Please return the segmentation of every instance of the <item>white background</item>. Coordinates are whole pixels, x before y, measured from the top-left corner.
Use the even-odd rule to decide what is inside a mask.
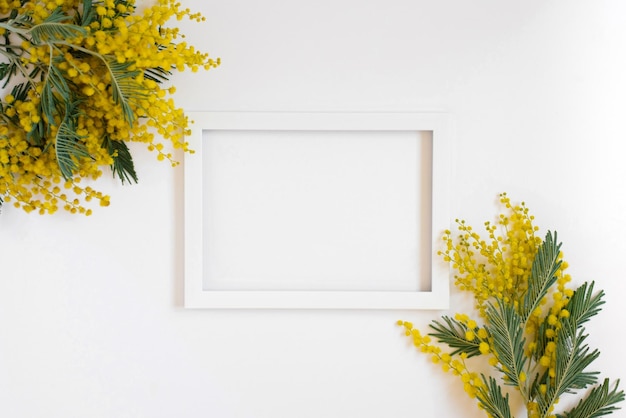
[[[626,378],[626,362],[619,342],[626,317],[622,302],[626,294],[623,263],[626,231],[626,168],[623,162],[626,106],[626,3],[620,0],[534,0],[523,2],[492,0],[426,0],[185,1],[186,5],[204,13],[208,20],[202,25],[184,24],[190,42],[224,59],[222,67],[207,74],[183,73],[175,77],[178,104],[189,110],[305,110],[378,111],[440,109],[450,112],[455,123],[451,213],[479,227],[497,214],[496,194],[506,190],[515,201],[526,200],[543,231],[557,229],[575,281],[595,280],[607,293],[605,310],[589,325],[590,343],[603,351],[595,366],[610,378]],[[0,216],[0,417],[166,417],[267,418],[317,417],[334,418],[482,417],[453,376],[443,374],[412,348],[394,323],[399,317],[422,325],[448,311],[190,311],[182,308],[182,169],[170,169],[140,147],[133,147],[141,184],[125,187],[105,178],[98,186],[112,195],[112,205],[85,219],[60,213],[50,218],[24,214],[7,205]],[[467,297],[453,293],[454,307],[466,305]]]
[[[203,225],[203,290],[364,290],[429,291],[431,283],[431,211],[419,209],[431,203],[432,133],[411,131],[392,132],[334,131],[239,131],[221,132],[209,131],[204,134],[202,151],[203,167],[204,216],[196,222]]]

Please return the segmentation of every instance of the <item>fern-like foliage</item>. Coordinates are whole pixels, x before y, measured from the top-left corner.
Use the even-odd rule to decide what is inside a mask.
[[[86,28],[68,23],[71,18],[59,6],[41,23],[33,26],[25,33],[31,36],[33,44],[40,44],[46,42],[62,41],[80,36],[83,36],[87,34]]]
[[[56,156],[62,176],[67,180],[72,178],[75,170],[78,166],[77,159],[82,158],[89,158],[91,157],[85,148],[80,136],[76,133],[76,126],[75,122],[77,117],[78,101],[71,103],[67,103],[64,117],[57,129],[57,133],[55,139],[55,146]]]
[[[39,146],[44,146],[44,139],[48,132],[48,127],[41,118],[38,122],[33,124],[30,132],[28,132],[26,138],[29,143]]]
[[[583,389],[596,384],[599,372],[585,370],[600,354],[598,350],[591,350],[585,343],[587,336],[582,325],[599,312],[603,301],[604,292],[593,293],[594,283],[583,284],[575,291],[567,305],[569,317],[562,321],[562,326],[557,338],[557,351],[555,372],[556,376],[549,386],[546,395],[538,397],[538,402],[543,411],[548,411],[549,405],[565,393],[573,393],[577,390]],[[611,391],[609,382],[606,378],[601,385],[596,386],[588,392],[585,398],[580,401],[576,407],[566,412],[560,417],[595,418],[606,415],[617,409],[616,404],[624,400],[624,391],[618,391],[619,379]]]
[[[144,71],[144,78],[152,80],[160,84],[168,80],[172,73],[169,71],[167,71],[160,67],[153,68],[149,68]]]
[[[435,331],[428,334],[433,337],[437,338],[439,342],[443,343],[454,349],[450,354],[453,355],[461,353],[465,353],[469,357],[480,355],[479,344],[478,340],[470,341],[466,340],[466,333],[468,329],[466,325],[454,319],[444,315],[442,318],[445,324],[435,320],[428,326]]]
[[[26,83],[21,83],[14,86],[11,92],[12,95],[14,96],[15,100],[25,101],[26,100],[28,96],[28,92],[31,90],[32,86],[31,84],[24,82]]]
[[[112,76],[112,98],[117,105],[121,106],[125,120],[132,125],[135,120],[135,113],[130,105],[133,100],[138,100],[148,97],[148,92],[136,81],[136,77],[141,73],[137,70],[130,70],[135,65],[131,62],[119,63],[115,57],[108,57],[104,60]]]
[[[592,317],[599,313],[603,304],[605,303],[603,299],[604,295],[604,290],[594,294],[594,282],[589,283],[591,284],[585,283],[577,288],[567,305],[567,308],[570,314],[570,320],[578,326],[583,325]]]
[[[571,321],[563,321],[561,331],[557,340],[556,369],[555,386],[558,397],[566,393],[575,393],[574,390],[585,388],[596,383],[599,372],[593,371],[586,371],[587,367],[599,356],[600,352],[596,349],[591,350],[585,342],[588,336],[583,329],[576,331]]]
[[[93,4],[92,0],[82,0],[82,13],[77,13],[76,18],[76,24],[80,26],[88,26],[95,20],[97,15],[95,10],[92,6]]]
[[[60,112],[65,103],[70,102],[70,88],[66,80],[59,69],[55,65],[51,65],[48,69],[42,88],[40,108],[50,125],[55,125],[55,118]]]
[[[618,379],[611,390],[610,384],[608,379],[604,379],[602,385],[597,386],[592,389],[585,398],[580,401],[575,407],[563,414],[556,414],[560,418],[598,418],[610,414],[619,409],[616,404],[625,400],[625,396],[623,391],[618,391],[619,381]]]
[[[114,161],[111,167],[114,176],[117,176],[121,179],[122,183],[129,182],[138,183],[138,177],[134,167],[134,163],[130,151],[125,142],[112,140],[107,135],[103,142],[103,146],[113,158]]]
[[[548,232],[543,243],[540,246],[532,265],[531,273],[528,284],[528,289],[522,301],[520,312],[523,322],[526,322],[528,318],[533,312],[538,307],[550,288],[557,281],[556,274],[562,262],[558,260],[561,244],[557,242],[557,234]]]
[[[603,299],[604,295],[604,291],[594,292],[594,282],[589,283],[584,283],[576,289],[565,307],[569,313],[569,317],[568,321],[573,324],[574,328],[579,328],[594,316],[600,312],[601,306],[605,303]],[[536,338],[536,349],[533,354],[533,358],[537,360],[543,356],[548,342],[547,334],[547,330],[552,328],[548,322],[548,316],[540,325]]]
[[[17,73],[18,69],[17,59],[14,57],[8,57],[9,62],[7,64],[6,62],[0,63],[0,80],[5,80],[2,86],[3,90]]]
[[[69,23],[72,18],[61,7],[57,7],[43,22],[33,25],[32,17],[28,14],[17,15],[11,20],[12,25],[11,30],[18,35],[24,38],[29,38],[33,44],[41,44],[53,41],[62,41],[87,34],[87,30],[80,26]]]
[[[86,30],[82,27],[61,22],[44,22],[33,27],[29,31],[31,38],[35,44],[39,44],[50,41],[61,41],[69,38],[73,38],[79,36],[86,35]]]
[[[71,17],[66,13],[65,12],[62,7],[58,7],[52,11],[45,19],[42,23],[54,23],[67,22],[71,20]]]
[[[490,417],[497,418],[512,418],[509,402],[509,394],[503,395],[501,388],[496,380],[492,377],[487,378],[482,374],[483,383],[485,384],[484,389],[482,389],[477,397],[480,405]]]
[[[488,307],[486,312],[487,322],[486,328],[493,339],[493,348],[501,365],[500,370],[506,377],[507,384],[516,386],[520,386],[520,376],[524,370],[527,359],[524,352],[525,340],[523,334],[522,319],[513,306],[497,300],[495,305],[491,303]]]

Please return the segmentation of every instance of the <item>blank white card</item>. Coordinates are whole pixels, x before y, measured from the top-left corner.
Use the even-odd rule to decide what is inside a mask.
[[[203,201],[202,223],[203,257],[203,289],[211,291],[231,290],[364,291],[429,291],[431,284],[432,237],[431,222],[433,144],[431,131],[321,131],[207,130],[202,133]]]

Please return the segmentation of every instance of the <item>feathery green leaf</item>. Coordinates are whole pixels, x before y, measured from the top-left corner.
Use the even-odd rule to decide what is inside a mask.
[[[171,72],[167,71],[160,67],[153,68],[149,68],[144,71],[144,78],[152,80],[158,83],[161,83],[168,80],[169,76],[171,76]]]
[[[40,107],[41,113],[46,119],[46,134],[50,134],[50,127],[57,124],[55,117],[62,114],[66,110],[66,103],[70,103],[70,88],[61,71],[53,64],[49,67],[43,82],[40,100]]]
[[[0,80],[1,80],[8,76],[11,70],[11,66],[8,63],[4,62],[2,63],[0,63]]]
[[[583,334],[583,330],[577,331],[574,323],[568,320],[564,320],[556,342],[556,355],[555,378],[548,380],[547,373],[542,380],[548,384],[546,393],[537,397],[538,404],[543,416],[548,416],[550,407],[564,394],[573,392],[578,389],[583,389],[596,383],[598,372],[586,372],[585,370],[600,354],[598,350],[591,351],[584,342],[587,336]]]
[[[559,389],[559,396],[564,393],[573,393],[573,389],[583,389],[589,385],[597,383],[598,372],[586,372],[585,370],[600,354],[597,349],[591,350],[584,342],[588,336],[583,334],[583,330],[575,331],[573,326],[567,321],[562,322],[562,329],[557,338],[556,365],[556,375],[555,379],[556,385]]]
[[[75,120],[77,116],[77,106],[78,102],[76,102],[66,104],[66,109],[64,117],[58,128],[55,140],[55,148],[57,160],[62,176],[67,180],[71,179],[78,165],[76,160],[80,158],[90,158],[90,156],[81,140],[81,137],[76,133]]]
[[[460,353],[466,353],[469,358],[481,354],[479,348],[479,342],[476,338],[474,341],[468,341],[465,337],[466,331],[468,330],[466,325],[454,319],[444,315],[442,318],[445,322],[445,324],[440,323],[439,321],[433,320],[429,326],[436,332],[429,333],[429,335],[438,339],[439,342],[444,343],[455,350],[449,354],[454,355]]]
[[[25,101],[28,97],[28,93],[32,87],[30,83],[24,82],[25,83],[16,84],[13,88],[11,92],[11,94],[15,99],[17,101]]]
[[[54,64],[48,68],[48,72],[46,82],[50,83],[53,88],[59,93],[63,101],[65,102],[69,101],[70,97],[70,89],[68,84],[60,70]]]
[[[112,97],[115,103],[121,106],[123,111],[124,117],[127,122],[132,125],[135,119],[135,113],[130,105],[131,101],[148,97],[146,90],[134,79],[141,73],[137,70],[130,70],[131,66],[135,64],[131,62],[120,63],[113,57],[107,57],[105,61],[112,77],[111,86],[112,84]]]
[[[525,323],[536,308],[540,306],[541,301],[547,293],[550,287],[555,283],[557,279],[555,275],[562,262],[558,260],[561,244],[557,242],[557,234],[548,232],[544,241],[538,249],[536,256],[533,262],[528,284],[528,289],[522,301],[520,312],[524,323]]]
[[[509,395],[507,394],[503,396],[501,388],[493,377],[489,376],[488,381],[483,374],[482,378],[485,385],[486,389],[480,389],[477,398],[480,404],[487,413],[490,416],[494,418],[512,418],[509,403]]]
[[[527,359],[524,353],[525,340],[523,333],[522,319],[513,306],[507,304],[500,300],[497,300],[497,305],[489,304],[486,311],[487,324],[485,328],[489,332],[493,339],[493,349],[502,365],[501,370],[508,378],[507,384],[518,386],[522,385],[519,379]]]
[[[44,23],[56,23],[67,22],[71,20],[71,17],[64,11],[62,7],[57,7],[47,16],[43,22]]]
[[[593,388],[584,399],[580,400],[578,404],[572,409],[563,415],[559,415],[560,418],[596,418],[610,414],[620,408],[615,405],[625,400],[624,391],[618,391],[619,381],[618,379],[611,391],[608,379],[604,379],[603,384]]]
[[[103,146],[113,158],[114,163],[110,166],[113,172],[113,176],[118,175],[122,182],[137,183],[138,181],[138,177],[135,170],[131,154],[125,142],[112,140],[107,135],[103,142]]]
[[[83,5],[82,16],[79,15],[78,23],[82,26],[87,26],[91,24],[95,20],[96,16],[95,10],[92,6],[92,0],[83,0]]]
[[[43,120],[39,119],[38,123],[34,124],[30,132],[27,133],[26,137],[27,141],[31,144],[40,146],[44,144],[44,142],[46,131],[46,127]]]
[[[583,324],[598,313],[601,309],[601,305],[605,303],[602,299],[604,296],[604,291],[600,290],[597,294],[593,295],[594,282],[591,282],[591,284],[585,283],[577,288],[565,307],[570,312],[570,320],[574,322],[577,327]]]
[[[3,90],[11,80],[13,76],[17,75],[18,66],[16,62],[18,58],[10,57],[9,60],[10,64],[6,63],[3,63],[2,72],[0,75],[0,79],[5,79],[5,80],[2,86]]]
[[[43,22],[32,27],[28,31],[34,44],[40,44],[45,42],[66,41],[71,38],[75,38],[79,36],[85,36],[88,32],[80,26],[71,24],[58,20],[48,18]],[[67,20],[69,17],[65,15],[59,15],[59,17],[63,17],[63,20]]]

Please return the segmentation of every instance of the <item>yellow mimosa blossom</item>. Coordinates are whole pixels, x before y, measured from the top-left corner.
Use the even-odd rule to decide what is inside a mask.
[[[575,290],[567,287],[571,280],[555,233],[547,232],[545,240],[536,235],[538,228],[524,203],[514,206],[506,194],[500,194],[500,201],[506,210],[495,221],[484,223],[486,235],[482,236],[463,220],[456,220],[458,233],[444,230],[443,249],[437,253],[455,270],[455,286],[473,296],[478,322],[463,312],[430,322],[431,333],[424,334],[405,321],[399,321],[413,338],[413,344],[422,352],[430,354],[432,361],[440,365],[443,371],[460,377],[465,392],[477,401],[479,407],[490,417],[513,417],[508,405],[509,395],[519,396],[529,418],[549,418],[559,416],[599,416],[612,411],[615,404],[624,400],[624,392],[618,390],[617,383],[611,391],[606,380],[602,387],[596,386],[574,413],[556,414],[555,409],[561,395],[572,393],[595,382],[595,373],[586,373],[582,370],[597,353],[589,351],[583,343],[586,336],[579,331],[580,324],[596,313],[602,303],[601,296],[591,296],[592,286],[584,285]],[[496,372],[494,376],[471,372],[468,368],[470,358],[486,356],[487,363]],[[449,354],[430,340],[429,336],[450,348]],[[509,386],[514,389],[503,398],[501,385]]]
[[[123,181],[138,181],[126,142],[140,142],[155,153],[158,160],[168,161],[174,166],[179,163],[173,159],[173,149],[191,152],[184,137],[189,134],[190,122],[173,100],[174,87],[163,85],[172,71],[207,69],[217,67],[220,63],[186,43],[179,29],[166,26],[168,21],[186,18],[199,22],[205,20],[202,16],[182,7],[176,0],[155,0],[153,5],[137,11],[134,0],[113,0],[85,2],[79,0],[31,1],[0,1],[0,31],[14,35],[5,39],[16,44],[2,46],[4,63],[15,70],[0,72],[0,76],[12,89],[0,103],[4,118],[0,122],[0,204],[5,201],[28,212],[55,213],[60,207],[72,213],[91,214],[92,210],[83,206],[94,199],[102,206],[108,206],[111,198],[91,188],[79,186],[81,179],[97,180],[107,166]],[[67,184],[67,192],[63,192],[54,185]]]

